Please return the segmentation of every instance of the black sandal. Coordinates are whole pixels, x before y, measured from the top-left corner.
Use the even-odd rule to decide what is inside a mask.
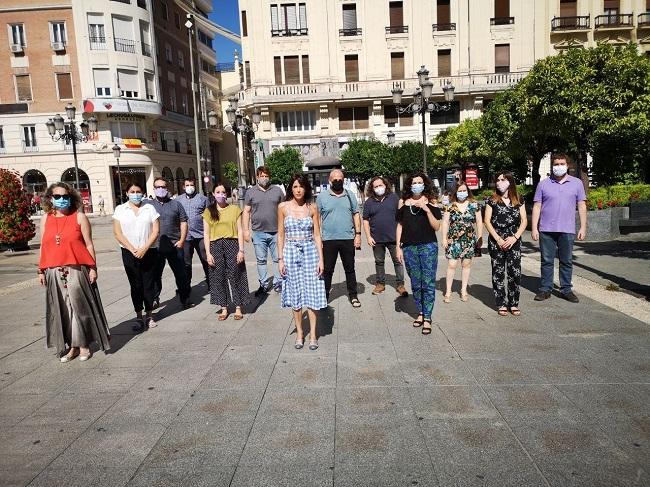
[[[432,331],[431,320],[428,320],[424,319],[423,322],[423,325],[425,324],[424,323],[428,323],[430,325],[427,327],[428,326],[423,326],[423,327],[421,332],[422,332],[423,335],[426,335],[431,334]]]
[[[423,326],[424,320],[417,320],[417,319],[413,321],[413,327],[418,327]]]

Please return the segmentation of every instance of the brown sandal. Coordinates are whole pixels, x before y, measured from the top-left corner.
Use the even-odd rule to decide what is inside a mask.
[[[520,316],[521,314],[521,310],[517,307],[512,307],[511,306],[510,311],[513,316]]]
[[[240,309],[240,311],[236,311],[234,315],[233,314],[234,320],[242,320],[243,318],[243,314]]]
[[[223,309],[222,309],[218,315],[218,321],[225,321],[227,318],[229,314],[228,314],[227,310]]]
[[[508,309],[504,306],[505,307],[500,307],[497,311],[500,316],[507,316],[508,312]]]

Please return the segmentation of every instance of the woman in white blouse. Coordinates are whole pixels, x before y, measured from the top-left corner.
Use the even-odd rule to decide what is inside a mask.
[[[154,267],[157,257],[157,250],[155,246],[159,232],[159,215],[154,206],[147,204],[142,204],[144,193],[142,186],[134,182],[127,186],[126,193],[129,201],[116,207],[113,215],[114,221],[113,226],[114,234],[121,247],[123,264],[130,284],[132,301],[137,317],[138,324],[132,328],[136,331],[140,331],[157,326],[152,316],[153,304],[155,291]],[[143,308],[146,314],[144,320],[142,314]]]

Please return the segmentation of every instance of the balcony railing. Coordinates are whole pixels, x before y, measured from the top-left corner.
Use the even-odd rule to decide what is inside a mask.
[[[650,27],[650,12],[646,12],[646,13],[639,14],[637,20],[638,27]]]
[[[300,36],[304,36],[308,35],[308,28],[296,28],[294,29],[272,29],[271,32],[272,37],[287,37]]]
[[[617,15],[599,15],[595,17],[595,28],[622,27],[633,27],[633,14],[619,14]]]
[[[152,55],[152,50],[150,45],[143,42],[142,45],[142,54],[146,56],[151,57]]]
[[[410,28],[406,25],[402,25],[400,26],[387,26],[385,29],[386,34],[397,34],[408,33]]]
[[[129,39],[115,38],[114,43],[115,51],[131,53],[135,53],[135,41]]]
[[[106,40],[105,36],[90,36],[89,39],[90,45],[90,49],[93,50],[106,50]]]
[[[490,25],[507,25],[514,24],[515,17],[495,17],[490,19]]]
[[[590,29],[590,15],[585,16],[577,16],[555,17],[552,19],[551,28],[552,31],[567,30],[575,30]]]
[[[137,6],[146,10],[147,9],[146,0],[137,0]]]
[[[360,28],[346,28],[342,29],[339,29],[339,35],[342,36],[358,36],[362,35],[362,29]]]
[[[437,32],[452,31],[456,31],[456,23],[442,23],[438,24],[432,24],[432,30],[434,33]]]
[[[22,140],[22,144],[23,152],[38,152],[39,148],[35,141],[28,143]]]

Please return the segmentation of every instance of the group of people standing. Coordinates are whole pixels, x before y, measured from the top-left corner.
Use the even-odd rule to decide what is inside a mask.
[[[422,334],[431,334],[435,299],[439,229],[447,263],[444,303],[449,303],[456,267],[461,266],[460,301],[467,301],[471,265],[482,244],[483,226],[489,234],[488,247],[492,262],[492,283],[498,315],[519,315],[519,288],[521,276],[521,238],[527,226],[526,210],[512,175],[506,171],[497,175],[495,192],[485,203],[484,217],[467,184],[460,180],[446,201],[438,201],[431,180],[423,172],[408,176],[401,197],[396,196],[388,180],[378,175],[370,180],[362,216],[355,196],[344,188],[344,173],[336,168],[329,174],[329,188],[313,200],[312,187],[303,173],[292,178],[285,197],[279,187],[270,185],[270,171],[264,166],[257,169],[257,185],[247,191],[243,210],[228,201],[226,186],[216,185],[211,199],[197,192],[194,179],[184,180],[185,193],[171,200],[164,178],[154,180],[155,199],[144,199],[144,189],[137,182],[126,186],[127,202],[115,208],[113,230],[121,251],[139,331],[157,326],[152,313],[160,304],[163,269],[168,263],[174,275],[179,300],[184,310],[193,306],[191,295],[192,259],[196,252],[202,264],[211,304],[219,306],[218,321],[226,320],[233,309],[234,320],[241,320],[249,292],[245,263],[245,242],[252,240],[256,256],[259,285],[257,297],[272,290],[281,293],[281,306],[292,310],[296,326],[295,349],[302,349],[306,341],[301,318],[306,307],[309,324],[309,349],[317,350],[317,310],[328,307],[336,261],[341,256],[350,305],[360,307],[355,268],[355,252],[360,248],[362,227],[375,259],[376,279],[372,294],[383,294],[386,289],[385,256],[387,250],[394,264],[397,296],[409,296],[404,284],[404,266],[411,282],[411,288],[418,314],[412,326],[422,328]],[[90,344],[96,341],[103,350],[109,349],[110,333],[97,288],[97,272],[90,223],[82,211],[80,195],[66,183],[55,183],[46,190],[44,206],[45,214],[41,222],[41,253],[39,269],[41,284],[47,287],[47,347],[55,347],[63,363],[79,356],[81,361],[91,357]],[[548,299],[551,294],[554,256],[560,254],[560,296],[571,302],[579,301],[571,289],[571,251],[575,234],[575,206],[580,216],[579,240],[586,238],[586,198],[581,181],[566,174],[568,159],[563,153],[552,157],[553,176],[539,184],[534,198],[532,239],[539,240],[542,257],[540,289],[534,300]],[[269,253],[275,269],[268,273]]]

